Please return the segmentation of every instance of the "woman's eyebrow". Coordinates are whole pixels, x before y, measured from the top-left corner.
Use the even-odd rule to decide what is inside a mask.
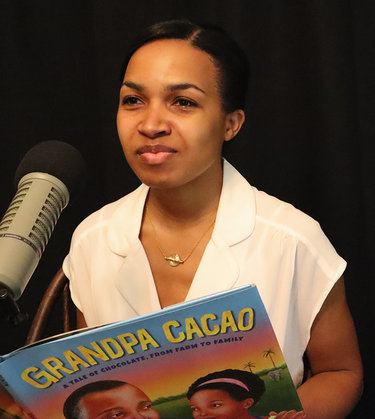
[[[203,93],[205,93],[205,91],[196,85],[191,83],[178,83],[176,84],[168,85],[166,88],[166,90],[173,92],[173,91],[180,90],[186,90],[192,88],[197,90]]]
[[[165,88],[166,91],[172,92],[176,91],[181,90],[195,89],[205,94],[206,93],[203,89],[192,83],[184,82],[183,83],[179,83],[167,85]],[[146,89],[146,87],[138,83],[132,82],[134,81],[127,80],[122,83],[120,87],[125,86],[139,92],[144,92]]]
[[[137,83],[130,81],[125,81],[121,84],[121,88],[123,86],[125,86],[138,91],[141,92],[143,92],[145,89],[145,87]]]

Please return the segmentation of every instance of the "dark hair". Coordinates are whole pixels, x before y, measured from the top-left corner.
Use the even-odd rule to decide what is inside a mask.
[[[189,388],[187,394],[187,398],[189,399],[197,392],[202,390],[213,389],[225,391],[235,400],[240,401],[250,398],[254,399],[254,404],[257,403],[265,391],[265,385],[263,380],[255,374],[247,371],[232,369],[227,369],[220,371],[211,373],[196,380]],[[247,389],[239,385],[228,382],[224,382],[225,379],[228,379],[240,381]],[[217,379],[222,379],[222,382],[218,381],[209,383],[207,382]]]
[[[213,59],[219,74],[218,86],[223,105],[224,112],[231,112],[237,109],[245,109],[247,87],[250,74],[250,66],[246,55],[237,43],[221,28],[213,25],[205,24],[199,25],[186,20],[171,20],[157,23],[145,28],[133,42],[125,59],[122,68],[120,81],[122,82],[126,71],[127,66],[133,54],[141,47],[146,44],[157,40],[166,39],[179,39],[188,41],[191,45],[209,54]]]
[[[87,384],[79,388],[72,392],[65,402],[63,408],[63,413],[66,419],[80,419],[80,410],[78,406],[81,399],[87,395],[98,392],[114,389],[122,386],[127,384],[129,384],[123,381],[113,380],[101,380],[103,381],[98,381]]]

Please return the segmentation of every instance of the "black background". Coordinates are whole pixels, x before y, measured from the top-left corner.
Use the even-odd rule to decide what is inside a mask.
[[[375,372],[372,364],[374,272],[373,267],[374,202],[375,74],[375,4],[369,1],[327,0],[283,1],[279,0],[133,1],[119,0],[35,1],[0,0],[0,165],[1,187],[0,212],[4,213],[14,194],[13,176],[19,162],[28,149],[44,140],[58,139],[72,144],[81,151],[89,167],[89,181],[81,196],[64,211],[41,261],[18,304],[32,316],[47,285],[68,251],[71,234],[78,223],[92,211],[132,190],[139,183],[125,163],[117,137],[115,122],[119,82],[119,71],[127,46],[139,28],[156,21],[182,17],[220,24],[235,38],[250,56],[252,75],[246,124],[228,152],[228,158],[255,186],[293,204],[318,220],[337,250],[349,262],[345,275],[349,302],[357,327],[365,370],[365,394],[350,418],[371,417],[374,386],[371,381]],[[1,323],[0,354],[23,345],[30,321],[17,328]],[[47,332],[56,333],[59,321],[56,308]]]

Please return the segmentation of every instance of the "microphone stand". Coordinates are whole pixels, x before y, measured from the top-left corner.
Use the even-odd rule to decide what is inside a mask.
[[[18,305],[14,300],[12,295],[8,288],[1,284],[0,285],[0,320],[5,320],[9,322],[14,326],[16,326],[24,322],[28,317],[26,313],[22,313]]]

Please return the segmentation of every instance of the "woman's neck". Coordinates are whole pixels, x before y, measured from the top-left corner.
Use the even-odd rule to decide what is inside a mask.
[[[196,180],[177,188],[169,189],[161,189],[151,188],[147,200],[146,211],[150,211],[155,220],[174,227],[183,226],[187,227],[216,217],[216,213],[219,203],[222,185],[222,170],[219,176],[212,177]]]

